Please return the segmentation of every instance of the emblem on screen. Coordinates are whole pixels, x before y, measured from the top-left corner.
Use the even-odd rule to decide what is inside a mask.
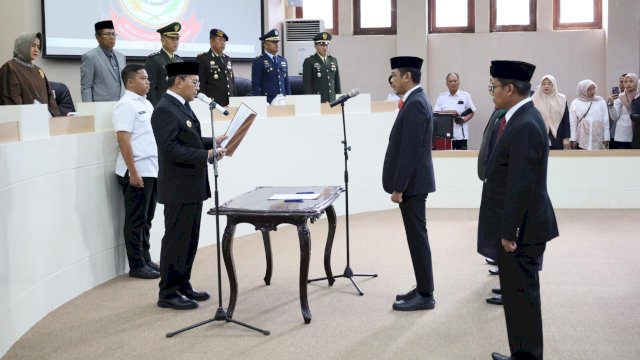
[[[150,28],[157,28],[182,18],[185,14],[189,6],[190,0],[119,0],[121,7],[130,19],[142,26]]]

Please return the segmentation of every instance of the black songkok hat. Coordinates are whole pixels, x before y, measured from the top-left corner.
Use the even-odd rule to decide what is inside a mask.
[[[272,29],[259,38],[260,41],[278,41],[280,40],[279,35],[279,33],[277,29]]]
[[[332,35],[330,33],[326,32],[322,32],[318,34],[313,38],[313,39],[316,44],[320,43],[325,44],[329,44],[332,39]]]
[[[227,34],[223,31],[219,29],[215,29],[215,28],[210,30],[210,39],[212,39],[215,37],[222,37],[226,40],[224,41],[229,41],[229,38]]]
[[[532,64],[520,61],[498,60],[491,61],[490,74],[493,78],[509,79],[529,82],[531,79],[535,70],[536,66]]]
[[[418,57],[408,56],[400,56],[398,57],[394,57],[390,59],[391,69],[408,68],[414,68],[420,70],[424,60]]]
[[[166,65],[165,64],[165,68],[169,77],[177,76],[182,75],[199,75],[199,63],[191,61],[186,61],[182,62],[170,63]]]
[[[173,23],[167,25],[157,30],[157,32],[163,35],[170,37],[179,37],[179,32],[181,29],[181,24],[177,22],[173,22]]]
[[[94,27],[96,32],[97,32],[104,29],[114,29],[114,25],[112,21],[110,20],[105,20],[107,21],[102,21],[95,23]]]

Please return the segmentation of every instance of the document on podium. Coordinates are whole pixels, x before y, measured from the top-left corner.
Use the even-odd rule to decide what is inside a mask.
[[[252,124],[257,114],[257,113],[250,108],[245,103],[241,103],[228,128],[225,134],[227,137],[220,145],[221,147],[226,148],[226,156],[232,156]]]
[[[319,193],[307,192],[297,192],[299,193],[291,194],[287,193],[279,194],[274,194],[267,199],[272,200],[300,200],[298,201],[307,200],[314,200],[318,199],[320,195]]]

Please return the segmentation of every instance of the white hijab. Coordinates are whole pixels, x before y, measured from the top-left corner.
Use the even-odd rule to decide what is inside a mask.
[[[553,136],[556,137],[557,131],[564,115],[567,104],[566,96],[558,92],[556,79],[551,75],[546,75],[542,77],[541,81],[532,97],[533,104],[540,112],[545,122],[547,128],[547,132],[550,130]],[[545,94],[542,89],[542,82],[546,79],[552,83],[552,92],[549,94]]]
[[[587,92],[588,88],[592,85],[594,85],[596,90],[597,90],[597,86],[593,81],[589,79],[586,79],[579,82],[577,87],[578,99],[579,99],[585,102],[588,102],[604,100],[601,96],[597,95],[595,95],[592,97],[588,97]]]

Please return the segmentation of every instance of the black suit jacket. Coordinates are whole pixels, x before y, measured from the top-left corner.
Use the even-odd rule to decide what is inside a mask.
[[[558,236],[558,229],[554,211],[547,192],[547,168],[549,149],[546,128],[542,117],[532,102],[528,102],[515,112],[508,122],[501,138],[496,141],[487,161],[480,210],[478,237],[492,242],[496,247],[502,238],[526,244],[544,243]]]
[[[398,113],[389,137],[389,142],[384,161],[382,181],[384,190],[389,193],[396,191],[401,192],[405,195],[426,194],[436,191],[431,152],[433,127],[431,106],[422,88],[418,86],[408,97],[403,107]]]
[[[75,108],[71,96],[70,91],[66,85],[62,83],[57,82],[49,81],[50,88],[55,92],[56,101],[61,116],[66,116],[70,112],[75,112]]]
[[[640,149],[640,118],[637,117],[640,115],[640,98],[635,98],[637,99],[632,100],[631,107],[631,114],[633,134],[632,141],[632,149]]]
[[[151,121],[158,148],[159,164],[159,171],[157,183],[158,202],[164,204],[181,204],[201,202],[211,197],[207,168],[208,150],[213,148],[213,139],[201,136],[200,122],[179,100],[166,93],[158,102],[152,115]]]
[[[490,155],[492,138],[496,124],[498,116],[502,115],[503,112],[495,109],[486,125],[478,154],[477,167],[478,178],[483,182],[485,178],[486,166],[487,162]]]

